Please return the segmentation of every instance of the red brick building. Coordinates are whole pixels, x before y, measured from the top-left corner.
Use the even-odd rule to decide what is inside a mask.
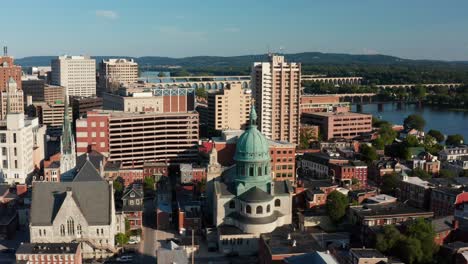
[[[18,90],[22,90],[22,73],[21,66],[14,65],[14,61],[13,57],[5,56],[0,56],[0,91],[6,91],[7,85],[7,83],[9,80],[11,76],[16,82]]]
[[[367,166],[364,162],[358,161],[350,161],[349,163],[343,164],[330,164],[330,169],[332,176],[334,174],[334,178],[338,181],[345,185],[351,186],[354,178],[356,185],[362,187],[367,187]]]
[[[434,213],[435,217],[453,215],[455,211],[456,201],[461,199],[460,197],[466,195],[464,191],[460,189],[447,187],[441,187],[437,188],[433,188],[431,191],[430,208]]]
[[[77,145],[76,150],[78,155],[94,150],[102,154],[107,157],[109,156],[109,114],[102,112],[95,112],[91,111],[87,113],[87,118],[81,118],[76,120],[76,131]]]

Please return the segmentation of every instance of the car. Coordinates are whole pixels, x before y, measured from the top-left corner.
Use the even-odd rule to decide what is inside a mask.
[[[131,262],[133,259],[133,257],[128,255],[122,255],[124,256],[117,257],[116,261],[119,262]]]

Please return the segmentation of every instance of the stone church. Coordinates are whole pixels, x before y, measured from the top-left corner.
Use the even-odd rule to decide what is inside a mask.
[[[116,216],[114,201],[114,195],[112,182],[108,182],[102,179],[97,171],[88,162],[83,167],[82,173],[76,175],[72,182],[36,182],[33,186],[32,201],[30,217],[30,243],[80,243],[84,258],[100,258],[113,255],[116,249],[114,238],[117,233],[125,231],[122,219]]]
[[[234,253],[247,254],[254,253],[258,248],[258,239],[261,233],[269,233],[278,227],[292,223],[292,199],[293,189],[289,181],[272,181],[271,160],[268,142],[266,138],[257,128],[256,122],[257,116],[253,106],[250,117],[250,127],[238,138],[234,159],[236,164],[224,170],[219,177],[214,178],[212,183],[214,193],[212,197],[213,215],[213,222],[217,228],[218,234],[218,243],[220,250],[224,253]],[[210,164],[215,162],[210,158]]]

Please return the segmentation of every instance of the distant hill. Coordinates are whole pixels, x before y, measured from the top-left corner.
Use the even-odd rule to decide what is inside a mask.
[[[433,64],[452,65],[467,65],[468,62],[457,62],[426,60],[416,60],[404,59],[392,56],[384,55],[360,55],[314,52],[303,52],[305,53],[286,54],[284,55],[288,61],[300,62],[304,64],[313,65],[327,64],[338,65],[356,64],[379,65],[429,65]],[[218,56],[199,56],[180,58],[176,58],[152,56],[147,56],[134,58],[141,66],[176,65],[187,67],[220,66],[249,66],[256,61],[265,61],[268,57],[264,54],[260,55],[251,55],[224,57]],[[51,59],[56,56],[32,56],[23,58],[16,59],[16,63],[22,66],[49,66]],[[93,57],[99,62],[103,59],[112,58],[133,58],[126,56],[97,56]]]

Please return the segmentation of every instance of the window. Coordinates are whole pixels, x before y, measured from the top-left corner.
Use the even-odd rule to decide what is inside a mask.
[[[15,160],[14,161],[15,168],[18,168],[18,162],[19,161]]]
[[[61,236],[65,236],[65,226],[63,224],[60,226],[60,230]]]
[[[17,156],[17,149],[18,148],[14,147],[14,156]]]
[[[281,206],[281,202],[280,199],[276,199],[274,203],[275,207],[280,207]]]
[[[17,140],[16,133],[13,133],[13,143],[17,143]]]
[[[262,214],[263,212],[263,207],[261,206],[257,206],[256,210],[256,214]]]
[[[43,233],[43,235],[46,236],[46,230],[44,228]]]
[[[67,221],[67,229],[68,235],[74,235],[74,220],[70,217]]]
[[[42,236],[42,231],[43,230],[39,229],[39,236]]]
[[[258,175],[256,176],[261,176],[262,174],[262,168],[260,167],[258,167]]]
[[[140,200],[138,199],[135,200],[135,201],[138,206],[140,204]]]
[[[251,167],[249,169],[249,176],[255,176],[253,175],[254,173],[254,169],[255,168]]]
[[[134,201],[132,200],[130,200],[129,203],[130,205],[134,205]]]
[[[7,154],[7,148],[6,147],[2,147],[2,155],[6,156]]]
[[[96,234],[99,235],[99,229],[96,229]]]
[[[234,201],[230,201],[229,203],[229,207],[230,209],[234,209],[235,207],[235,202]]]
[[[6,143],[6,134],[5,133],[1,133],[0,136],[0,143]]]
[[[246,212],[247,214],[251,214],[251,207],[252,206],[248,205],[246,207]]]

